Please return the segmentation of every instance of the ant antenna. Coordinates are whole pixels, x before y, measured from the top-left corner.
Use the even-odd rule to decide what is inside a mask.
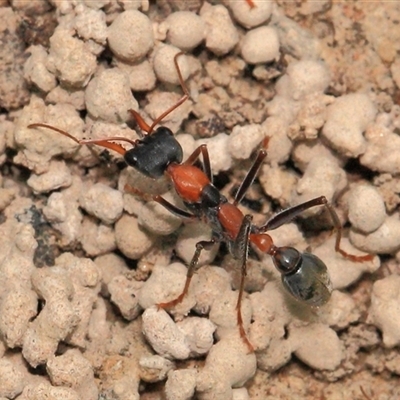
[[[155,119],[148,129],[144,130],[148,133],[146,134],[151,134],[154,129],[155,126],[160,123],[163,119],[177,108],[182,104],[190,97],[189,92],[184,82],[184,80],[180,69],[178,63],[178,57],[184,54],[183,52],[178,52],[174,57],[174,62],[177,72],[180,84],[184,94],[178,101],[177,103],[172,106]],[[134,114],[135,118],[137,117]]]

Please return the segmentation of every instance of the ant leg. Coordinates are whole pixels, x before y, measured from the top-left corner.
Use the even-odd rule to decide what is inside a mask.
[[[346,258],[352,261],[356,262],[371,261],[374,257],[371,253],[363,256],[356,256],[348,253],[342,249],[341,250],[340,244],[342,236],[342,227],[338,216],[332,205],[327,202],[324,204],[328,211],[334,224],[334,229],[335,227],[336,232],[335,251],[339,253]]]
[[[251,229],[252,225],[252,215],[245,215],[242,222],[239,232],[233,244],[231,249],[233,256],[241,261],[241,278],[238,297],[236,306],[237,314],[237,321],[239,329],[240,335],[243,340],[247,346],[250,352],[255,351],[252,345],[248,339],[243,325],[243,320],[241,310],[241,306],[244,290],[244,285],[245,279],[247,275],[247,262]]]
[[[233,204],[236,205],[240,203],[249,187],[251,186],[260,168],[263,161],[267,155],[267,152],[264,150],[260,150],[253,164],[247,173],[240,186],[236,193],[235,198]]]
[[[202,144],[193,151],[193,152],[184,163],[186,165],[191,165],[195,163],[199,157],[201,152],[202,155],[203,161],[203,169],[211,183],[213,179],[212,175],[210,159],[207,146],[206,144]]]
[[[136,146],[136,141],[134,141],[124,137],[113,137],[94,139],[78,139],[73,136],[69,133],[65,131],[50,125],[43,123],[35,123],[28,125],[28,129],[37,128],[45,128],[59,133],[71,139],[80,145],[85,145],[94,144],[115,151],[123,156],[126,154],[126,150],[120,145],[111,141],[121,141],[130,143],[132,146]]]
[[[346,258],[350,259],[352,261],[358,262],[369,261],[373,259],[373,255],[369,254],[362,256],[356,256],[348,253],[342,249],[341,250],[340,244],[342,236],[342,227],[337,214],[333,207],[329,204],[325,196],[321,196],[289,208],[277,213],[264,225],[258,228],[258,232],[262,233],[271,230],[273,230],[289,222],[300,214],[306,210],[316,206],[325,206],[329,213],[333,222],[336,233],[335,251],[339,253]]]
[[[173,307],[178,304],[183,300],[187,293],[190,285],[191,280],[194,274],[201,266],[198,265],[198,261],[202,250],[205,249],[210,249],[216,242],[215,238],[208,241],[201,241],[196,244],[196,250],[189,265],[187,272],[184,288],[181,294],[175,299],[171,301],[163,303],[159,303],[157,306],[164,309]]]
[[[126,184],[124,188],[125,191],[139,196],[143,198],[144,200],[149,201],[154,201],[160,204],[170,212],[175,215],[181,218],[188,219],[193,219],[191,220],[198,219],[194,215],[176,206],[165,199],[159,195],[151,195],[143,192],[127,184]]]

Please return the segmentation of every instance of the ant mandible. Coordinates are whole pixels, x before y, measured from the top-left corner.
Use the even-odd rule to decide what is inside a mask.
[[[159,195],[147,195],[134,188],[126,187],[126,190],[159,203],[172,213],[184,219],[207,221],[212,228],[211,238],[207,241],[199,241],[187,271],[186,281],[182,293],[174,300],[158,304],[158,307],[167,309],[180,303],[188,291],[191,280],[194,274],[200,267],[198,263],[202,250],[211,248],[216,242],[225,242],[232,256],[241,262],[241,279],[236,307],[238,324],[240,335],[250,350],[254,349],[245,334],[241,311],[241,305],[247,268],[247,257],[250,243],[256,246],[260,251],[270,255],[276,268],[281,274],[283,285],[289,293],[297,299],[312,306],[324,305],[330,298],[332,287],[326,265],[316,256],[307,252],[302,253],[292,247],[280,247],[275,245],[271,237],[266,232],[273,230],[292,220],[302,212],[316,206],[325,206],[331,216],[336,233],[335,250],[348,259],[358,262],[372,260],[372,255],[357,256],[347,253],[340,247],[341,235],[341,225],[337,214],[323,195],[279,212],[261,226],[254,225],[250,214],[244,215],[238,207],[246,192],[253,182],[267,153],[265,149],[260,150],[256,158],[241,184],[232,203],[213,185],[213,180],[207,144],[200,145],[183,163],[183,151],[170,129],[162,126],[154,129],[164,118],[188,99],[189,94],[178,65],[178,58],[183,53],[177,53],[174,58],[174,62],[184,94],[179,101],[159,116],[152,124],[148,125],[136,111],[129,110],[143,132],[141,139],[134,141],[121,137],[79,140],[67,132],[44,123],[32,123],[27,128],[45,128],[50,129],[70,138],[80,145],[95,144],[115,151],[123,156],[127,164],[149,177],[156,179],[166,174],[170,179],[176,191],[187,209],[178,208]],[[131,143],[132,149],[126,150],[115,141]],[[203,169],[194,165],[201,155],[203,160]]]

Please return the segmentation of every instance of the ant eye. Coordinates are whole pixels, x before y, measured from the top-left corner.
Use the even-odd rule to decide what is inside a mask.
[[[276,250],[273,256],[273,261],[277,269],[284,275],[289,274],[295,271],[299,267],[299,263],[301,263],[301,254],[295,248],[289,247],[281,247]]]

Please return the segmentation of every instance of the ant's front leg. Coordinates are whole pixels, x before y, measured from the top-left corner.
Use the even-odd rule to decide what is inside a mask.
[[[125,191],[138,196],[147,201],[154,201],[160,204],[170,212],[175,215],[181,218],[188,219],[193,219],[191,220],[198,219],[194,215],[178,207],[171,203],[160,195],[151,195],[143,192],[127,184],[123,187]]]
[[[189,265],[187,272],[184,288],[182,292],[177,298],[165,303],[159,303],[157,306],[160,308],[166,309],[171,308],[182,302],[187,293],[189,289],[190,283],[194,274],[201,266],[198,265],[199,258],[201,253],[203,249],[209,250],[217,241],[213,239],[209,241],[201,241],[196,244],[196,250]]]

